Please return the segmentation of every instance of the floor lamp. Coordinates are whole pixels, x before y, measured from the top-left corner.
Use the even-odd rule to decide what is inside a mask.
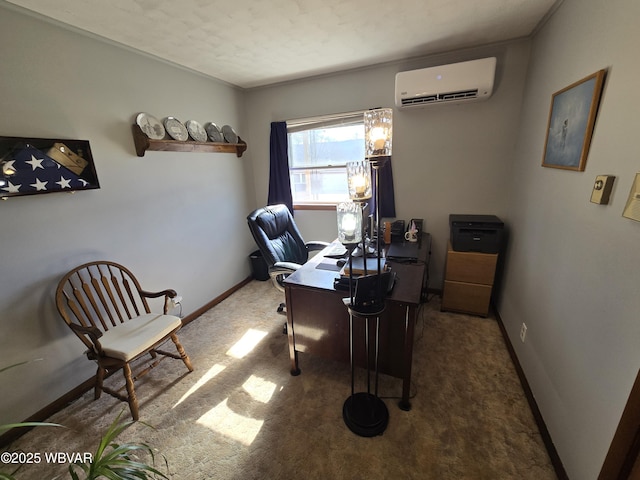
[[[379,208],[380,202],[379,171],[389,159],[391,154],[392,109],[375,109],[364,113],[366,162],[351,162],[347,164],[347,175],[350,197],[353,203],[343,203],[337,206],[339,239],[346,246],[349,253],[349,284],[350,298],[345,300],[349,313],[351,380],[351,394],[343,404],[343,419],[350,430],[361,436],[370,437],[382,434],[388,425],[389,414],[386,405],[378,396],[378,369],[380,316],[385,309],[384,298],[387,286],[382,285],[381,258],[379,227]],[[358,244],[362,242],[364,276],[368,274],[362,213],[367,202],[371,197],[371,171],[375,172],[375,204],[374,225],[376,242],[377,272],[375,279],[375,299],[367,306],[355,303],[353,269],[353,251]],[[366,363],[367,373],[367,391],[355,393],[355,364],[353,342],[353,318],[362,318],[365,322]],[[370,374],[370,346],[369,323],[371,318],[375,318],[375,391],[371,393]]]

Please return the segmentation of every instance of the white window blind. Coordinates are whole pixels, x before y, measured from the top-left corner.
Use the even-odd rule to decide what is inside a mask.
[[[364,160],[364,134],[363,111],[288,121],[287,122],[290,177],[294,204],[336,204],[349,199],[348,194],[346,174],[346,162]]]

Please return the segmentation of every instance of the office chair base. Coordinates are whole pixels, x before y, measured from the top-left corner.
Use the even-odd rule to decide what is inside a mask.
[[[284,303],[280,303],[277,309],[277,313],[279,313],[285,315],[286,315],[286,304]]]
[[[371,437],[381,435],[385,430],[388,424],[389,418],[389,413],[385,403],[378,397],[370,393],[362,392],[354,394],[347,398],[343,406],[343,419],[348,428],[354,433],[363,437]]]

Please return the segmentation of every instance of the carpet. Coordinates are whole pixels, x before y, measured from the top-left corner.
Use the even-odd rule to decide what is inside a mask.
[[[136,383],[141,420],[125,430],[117,441],[145,443],[167,459],[169,478],[242,480],[253,479],[473,479],[557,479],[495,319],[440,312],[439,297],[435,296],[420,308],[415,340],[411,392],[412,411],[401,411],[397,405],[401,392],[401,381],[381,374],[379,391],[389,410],[389,425],[382,435],[370,438],[356,436],[343,424],[342,405],[350,393],[351,366],[300,353],[301,376],[290,376],[287,336],[282,334],[283,316],[275,313],[282,296],[269,282],[253,281],[184,327],[178,334],[196,370],[189,375],[182,362],[168,359]],[[7,450],[30,452],[94,452],[102,434],[125,407],[123,418],[130,419],[127,405],[106,394],[95,402],[91,391],[47,420],[62,424],[67,428],[38,427],[17,440]],[[24,466],[17,475],[17,479],[69,478],[66,464],[43,463]],[[121,383],[120,372],[105,381],[111,384]],[[364,372],[358,370],[357,385],[364,387]],[[164,462],[157,455],[156,465],[164,470]]]

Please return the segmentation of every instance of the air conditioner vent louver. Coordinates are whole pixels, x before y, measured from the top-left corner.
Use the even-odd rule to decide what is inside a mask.
[[[411,98],[402,98],[402,104],[403,106],[436,102],[442,102],[466,99],[477,98],[478,94],[477,88],[472,90],[460,91],[434,95],[422,96]]]
[[[492,95],[494,82],[496,63],[496,57],[487,58],[403,72],[399,72],[396,76],[396,88],[395,97],[397,107],[416,107],[437,104],[450,104],[486,100]]]
[[[440,95],[440,99],[444,101],[451,100],[469,98],[477,98],[478,94],[477,88],[472,90],[461,91],[442,94]]]

